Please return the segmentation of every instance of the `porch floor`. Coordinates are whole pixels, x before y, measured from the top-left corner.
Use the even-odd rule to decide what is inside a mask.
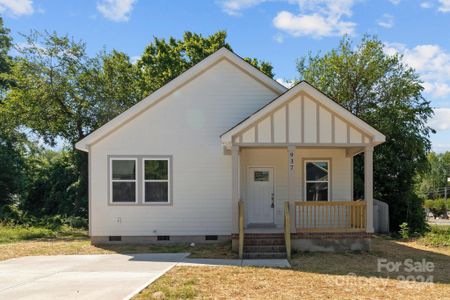
[[[246,228],[244,230],[245,233],[249,233],[253,234],[258,233],[270,234],[271,233],[284,233],[283,228],[278,228],[273,224],[248,224]]]

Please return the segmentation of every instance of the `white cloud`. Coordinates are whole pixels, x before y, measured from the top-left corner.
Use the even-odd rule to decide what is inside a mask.
[[[284,36],[282,34],[278,33],[272,38],[278,43],[283,43],[284,41]]]
[[[433,5],[431,2],[427,1],[423,2],[421,2],[420,5],[421,8],[423,8],[427,9],[432,7]]]
[[[438,45],[432,44],[417,45],[413,48],[407,48],[405,45],[396,43],[391,44],[387,43],[385,46],[385,52],[392,55],[392,54],[397,53],[403,55],[404,62],[416,70],[419,74],[424,83],[425,92],[437,98],[442,98],[450,95],[450,53]]]
[[[448,130],[450,129],[450,108],[435,108],[434,111],[434,115],[432,119],[430,120],[429,125],[430,126],[435,129],[439,131]]]
[[[296,37],[303,36],[312,36],[316,38],[327,36],[337,36],[347,34],[354,34],[356,24],[352,22],[343,20],[344,17],[351,17],[352,13],[353,0],[314,0],[310,1],[304,0],[298,0],[294,1],[299,5],[300,10],[300,14],[294,14],[288,11],[280,11],[272,21],[275,27]]]
[[[131,13],[134,4],[137,0],[102,0],[97,3],[97,10],[106,18],[116,22],[123,22],[129,20],[129,14]]]
[[[10,14],[15,17],[25,15],[30,15],[34,13],[33,2],[32,0],[0,0],[0,12],[1,14],[6,13]]]
[[[248,8],[258,5],[266,1],[267,0],[226,0],[221,2],[222,10],[226,13],[230,15],[235,16],[241,15],[241,11]]]
[[[286,80],[282,78],[280,78],[276,79],[277,82],[284,86],[288,88],[290,88],[295,85],[295,80]]]
[[[450,0],[439,0],[439,4],[440,4],[438,8],[438,9],[440,12],[444,12],[445,13],[450,12]]]
[[[352,16],[352,7],[357,0],[280,0],[298,7],[299,12],[292,12],[287,10],[279,11],[273,20],[273,24],[276,28],[293,36],[312,36],[318,38],[325,36],[336,36],[354,33],[356,24],[342,18],[347,18]],[[220,2],[223,12],[235,16],[241,15],[242,11],[260,4],[272,0],[224,0]]]
[[[389,0],[393,5],[397,5],[400,4],[401,0]]]
[[[378,20],[377,24],[382,27],[387,28],[392,28],[394,25],[394,16],[393,16],[389,14],[385,14]]]

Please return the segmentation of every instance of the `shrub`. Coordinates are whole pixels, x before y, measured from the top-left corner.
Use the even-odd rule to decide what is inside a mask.
[[[403,239],[409,239],[410,235],[410,230],[408,225],[409,224],[405,222],[399,225],[400,228],[399,233]]]
[[[432,213],[434,217],[437,217],[445,215],[450,206],[448,203],[450,200],[440,199],[428,199],[430,200],[426,200],[424,204],[425,208],[429,209],[431,213]]]

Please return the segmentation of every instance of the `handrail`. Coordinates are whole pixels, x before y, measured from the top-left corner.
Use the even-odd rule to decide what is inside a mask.
[[[295,207],[295,226],[297,232],[364,232],[366,228],[366,201],[297,201],[294,203]]]
[[[285,241],[287,257],[290,261],[291,257],[291,241],[290,222],[290,214],[289,203],[287,200],[284,204],[284,229]]]
[[[239,219],[239,258],[242,259],[243,259],[244,239],[244,205],[242,200],[241,199],[238,203]]]

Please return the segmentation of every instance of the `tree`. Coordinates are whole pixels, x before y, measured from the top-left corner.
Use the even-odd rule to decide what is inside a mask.
[[[447,152],[439,154],[434,152],[428,153],[427,159],[429,167],[424,171],[419,173],[417,177],[417,184],[416,188],[418,193],[425,198],[431,198],[435,199],[444,196],[444,192],[443,188],[447,186],[447,180],[450,176],[450,152]],[[448,196],[450,199],[450,189],[448,189]]]
[[[132,65],[126,55],[116,52],[109,55],[103,54],[92,58],[87,55],[85,44],[56,34],[32,32],[26,39],[26,45],[17,48],[20,55],[15,59],[11,71],[11,75],[14,80],[0,109],[0,117],[9,128],[18,128],[31,130],[49,144],[54,145],[56,140],[60,138],[72,146],[79,176],[78,195],[87,206],[87,157],[85,153],[75,152],[74,147],[76,142],[133,104],[137,102],[141,95],[129,91],[137,86],[134,81],[130,83],[129,76],[136,76],[128,70]]]
[[[0,16],[0,104],[5,95],[9,85],[11,84],[11,80],[9,76],[11,69],[11,58],[8,53],[11,47],[12,40],[9,35],[10,29],[3,27],[3,20]]]
[[[171,37],[168,40],[156,38],[146,47],[142,56],[138,61],[138,66],[142,69],[143,75],[143,85],[142,89],[145,95],[147,95],[159,88],[205,58],[221,48],[224,47],[232,51],[231,47],[226,41],[227,35],[225,31],[219,31],[207,37],[194,33],[188,31],[184,33],[183,39],[179,40]],[[273,78],[272,67],[270,63],[253,58],[245,58],[245,60],[269,76]]]
[[[387,136],[386,143],[376,147],[374,154],[374,198],[387,202],[390,206],[390,222],[392,230],[397,231],[400,223],[407,222],[412,230],[422,231],[425,227],[422,203],[413,190],[415,174],[426,167],[426,155],[430,148],[429,136],[434,131],[427,125],[427,121],[432,115],[430,104],[421,94],[423,89],[417,73],[411,68],[405,65],[399,55],[389,55],[385,53],[383,43],[376,38],[365,36],[358,45],[354,46],[348,37],[344,37],[337,48],[323,54],[314,55],[310,54],[300,59],[297,66],[300,78],[306,80],[359,117],[363,119]],[[356,157],[355,162],[355,188],[360,194],[362,190],[363,164],[361,157]]]

